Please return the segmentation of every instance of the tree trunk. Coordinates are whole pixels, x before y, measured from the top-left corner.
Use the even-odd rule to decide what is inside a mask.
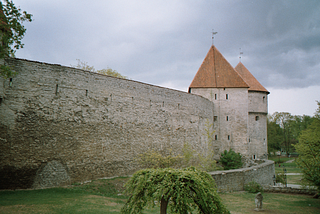
[[[167,214],[167,213],[166,210],[167,212],[167,207],[169,199],[169,197],[166,201],[164,198],[164,195],[161,199],[160,210],[160,214]]]

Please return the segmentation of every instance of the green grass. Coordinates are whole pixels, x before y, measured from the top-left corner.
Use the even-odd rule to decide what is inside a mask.
[[[87,186],[86,190],[74,188],[56,188],[40,190],[1,191],[0,192],[0,213],[111,213],[119,213],[126,200],[126,197],[122,198],[101,196],[100,193],[89,193],[88,191],[92,185],[85,185]],[[320,206],[319,199],[313,199],[311,196],[303,195],[277,194],[269,193],[263,193],[263,207],[266,213],[294,213],[298,214],[307,213],[313,214],[320,213]],[[254,210],[255,206],[254,201],[255,194],[243,192],[236,192],[232,193],[220,193],[223,202],[230,211],[235,214],[244,213],[256,213]],[[159,213],[159,206],[152,209],[147,209],[143,212],[146,214],[154,214]],[[97,185],[90,190],[96,191]]]
[[[263,193],[263,213],[278,213],[285,214],[289,213],[302,214],[308,213],[309,214],[316,214],[320,213],[320,206],[319,199],[313,199],[311,196],[301,195],[279,194],[269,193]],[[256,194],[249,193],[245,192],[235,192],[233,193],[221,193],[220,195],[223,201],[223,202],[230,211],[235,214],[244,213],[258,213],[254,209],[255,207],[254,198]]]
[[[95,180],[85,184],[76,183],[70,187],[64,188],[56,188],[35,190],[0,191],[0,213],[90,213],[119,213],[122,207],[127,200],[127,196],[121,193],[125,190],[123,186],[129,178],[125,177],[123,178]],[[275,194],[269,193],[264,193],[264,205],[265,213],[295,213],[299,214],[306,213],[320,213],[320,206],[319,199],[314,199],[310,196],[304,195]],[[245,213],[255,213],[254,194],[243,192],[236,192],[234,193],[219,193],[226,207],[234,214]],[[159,213],[159,206],[152,208],[148,208],[142,213],[149,214],[154,214]]]
[[[295,159],[295,157],[290,157],[290,158],[286,156],[279,156],[281,157],[277,156],[269,156],[268,158],[269,160],[273,160],[276,164],[283,163],[290,160]]]
[[[86,188],[82,189],[76,188],[57,188],[38,190],[3,191],[0,192],[0,213],[111,213],[120,213],[121,208],[126,201],[127,197],[114,195],[112,197],[102,196],[101,192],[97,191],[96,186],[91,189],[88,187],[92,185],[86,185]],[[147,209],[145,213],[157,213],[155,208],[153,209]],[[107,195],[112,195],[112,193],[107,193]]]

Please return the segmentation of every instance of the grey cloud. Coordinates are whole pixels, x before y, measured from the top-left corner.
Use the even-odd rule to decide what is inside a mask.
[[[78,58],[98,68],[104,68],[108,66],[133,79],[151,84],[168,86],[176,88],[185,89],[189,86],[200,65],[211,45],[211,31],[213,27],[218,33],[215,38],[215,44],[220,51],[234,67],[238,63],[239,47],[244,52],[243,63],[265,87],[284,88],[306,87],[312,85],[318,85],[319,74],[320,26],[320,2],[316,0],[301,1],[297,0],[271,0],[193,1],[130,1],[126,0],[118,1],[50,1],[30,0],[26,1],[15,0],[15,5],[20,5],[22,9],[34,14],[34,22],[27,24],[27,34],[24,40],[25,48],[17,52],[17,57],[65,65],[75,64]]]

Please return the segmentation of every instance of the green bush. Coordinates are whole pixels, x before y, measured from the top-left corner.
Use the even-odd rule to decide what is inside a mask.
[[[261,192],[262,194],[263,190],[263,189],[261,185],[254,181],[252,181],[246,184],[245,185],[244,189],[250,193],[256,193]]]
[[[276,183],[279,183],[286,184],[286,180],[285,176],[287,176],[283,173],[278,173],[276,176]]]
[[[234,152],[231,148],[229,151],[225,150],[224,153],[221,153],[220,161],[225,170],[233,169],[237,169],[242,167],[243,164],[241,158],[241,154],[239,153]]]

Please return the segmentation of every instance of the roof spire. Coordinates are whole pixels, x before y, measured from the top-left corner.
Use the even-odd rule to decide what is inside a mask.
[[[214,43],[214,35],[218,33],[219,32],[214,32],[214,29],[212,29],[212,46]]]
[[[242,53],[241,48],[239,48],[239,53],[240,51],[239,56],[239,62],[241,62],[241,55],[243,55],[243,51]]]

